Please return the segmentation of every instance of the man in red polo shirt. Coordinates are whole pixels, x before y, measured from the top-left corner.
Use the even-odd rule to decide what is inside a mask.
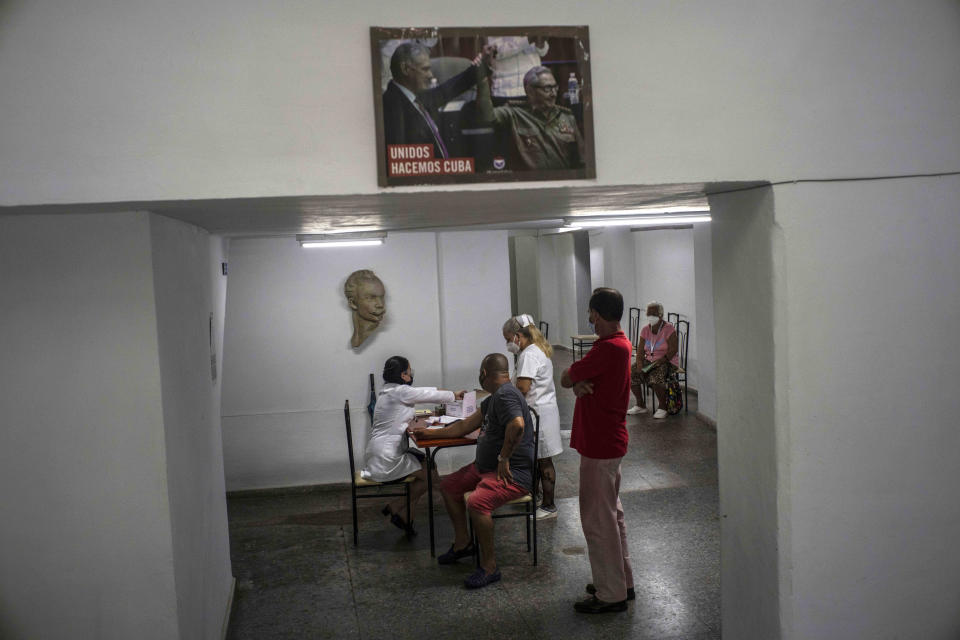
[[[579,613],[600,613],[627,610],[627,600],[634,597],[633,578],[628,549],[623,509],[619,496],[621,459],[627,451],[628,435],[625,424],[630,391],[631,343],[619,326],[623,310],[623,298],[617,290],[610,288],[597,288],[589,301],[589,319],[599,337],[588,354],[562,373],[562,387],[572,388],[577,397],[572,425],[571,446],[581,454],[579,499],[582,526],[587,543],[593,580],[585,589],[591,596],[573,605]]]

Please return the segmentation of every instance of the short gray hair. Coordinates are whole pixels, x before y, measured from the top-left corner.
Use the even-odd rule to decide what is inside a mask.
[[[397,47],[391,57],[390,66],[391,74],[393,78],[399,78],[404,76],[401,70],[402,64],[411,62],[413,58],[420,56],[421,54],[429,56],[429,48],[418,42],[412,41],[403,43]]]
[[[540,65],[532,68],[526,72],[523,79],[524,89],[526,90],[528,86],[536,82],[540,75],[547,74],[553,75],[548,67]]]
[[[659,315],[659,317],[663,317],[665,313],[663,304],[660,302],[655,300],[648,303],[647,302],[646,309],[652,306],[657,308]]]

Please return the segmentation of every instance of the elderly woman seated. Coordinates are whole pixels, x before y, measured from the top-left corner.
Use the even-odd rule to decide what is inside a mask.
[[[630,415],[647,413],[646,399],[642,385],[652,386],[660,407],[653,414],[653,419],[662,419],[667,416],[666,405],[666,382],[679,369],[678,338],[674,325],[663,320],[664,308],[660,302],[653,301],[648,304],[646,310],[647,324],[642,327],[640,333],[640,341],[643,345],[641,357],[639,343],[637,357],[631,371],[631,389],[637,400],[638,404],[626,412]]]
[[[385,362],[383,373],[384,385],[377,397],[369,438],[366,448],[364,469],[360,472],[362,477],[379,482],[387,482],[400,479],[412,474],[416,477],[410,487],[411,510],[427,489],[426,472],[422,465],[424,453],[408,447],[405,431],[415,416],[415,405],[421,403],[448,403],[463,398],[464,391],[455,392],[442,390],[432,387],[412,387],[414,372],[408,360],[401,356],[393,356]],[[382,508],[382,513],[390,518],[394,525],[406,531],[408,536],[416,535],[412,522],[412,513],[406,513],[404,498],[398,498]],[[439,482],[435,474],[434,481]]]

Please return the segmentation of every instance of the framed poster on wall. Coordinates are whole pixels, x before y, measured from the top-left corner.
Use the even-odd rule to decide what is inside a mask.
[[[590,179],[596,178],[593,131],[593,110],[588,27],[557,27],[399,28],[371,27],[371,39],[379,185],[386,187],[407,185]]]

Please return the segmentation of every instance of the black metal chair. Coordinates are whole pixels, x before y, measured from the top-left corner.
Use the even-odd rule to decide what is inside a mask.
[[[546,321],[540,320],[538,328],[540,332],[545,338],[549,338],[549,325]]]
[[[636,307],[629,307],[628,337],[633,347],[635,355],[637,352],[641,325],[640,322],[640,315],[641,309]]]
[[[370,372],[369,377],[370,390],[369,395],[369,400],[366,408],[372,424],[376,402],[375,381],[374,374]]]
[[[675,375],[679,383],[683,384],[684,400],[684,412],[688,414],[688,375],[687,371],[689,343],[690,325],[689,321],[680,318],[680,314],[672,312],[668,314],[668,321],[673,323],[678,334],[678,345],[680,360],[680,368]]]
[[[410,504],[410,484],[416,477],[412,475],[393,481],[382,483],[362,478],[359,472],[355,467],[349,401],[345,399],[344,412],[350,469],[351,481],[353,536],[354,545],[358,545],[358,500],[363,499],[406,496],[407,515],[409,519],[411,513]],[[384,492],[383,487],[403,487],[403,492]],[[377,493],[369,492],[374,489]]]
[[[531,543],[532,541],[533,563],[535,567],[538,563],[537,536],[537,522],[536,513],[537,509],[536,498],[539,475],[537,469],[537,456],[539,441],[539,416],[535,410],[531,408],[530,412],[534,419],[534,445],[532,457],[531,489],[528,494],[510,501],[501,506],[498,510],[491,514],[494,519],[517,517],[525,517],[527,552],[531,552]],[[475,550],[475,566],[480,567],[480,551],[468,509],[467,516],[471,540]],[[467,492],[464,496],[465,503],[472,492]]]

